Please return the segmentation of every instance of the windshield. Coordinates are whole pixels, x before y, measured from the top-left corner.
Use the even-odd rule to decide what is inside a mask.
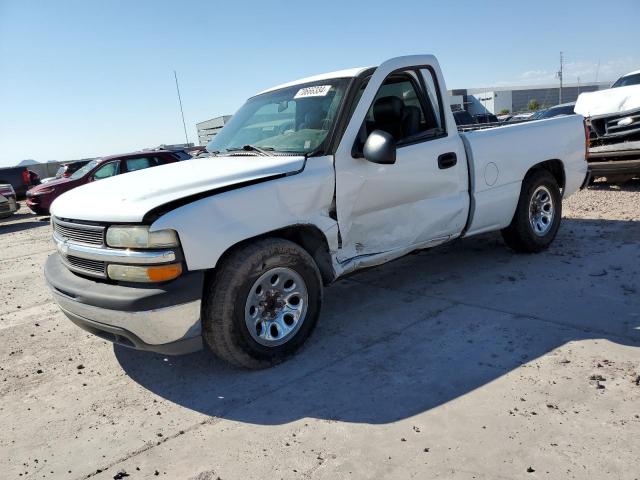
[[[93,169],[98,163],[98,161],[96,160],[92,160],[74,173],[69,177],[72,179],[77,179],[82,177],[87,173]]]
[[[212,140],[206,147],[209,152],[222,152],[239,150],[248,145],[270,152],[298,153],[305,154],[321,150],[326,139],[333,126],[348,83],[348,79],[332,79],[280,89],[250,98]]]
[[[627,86],[640,84],[640,73],[624,76],[617,80],[612,86],[612,88]]]

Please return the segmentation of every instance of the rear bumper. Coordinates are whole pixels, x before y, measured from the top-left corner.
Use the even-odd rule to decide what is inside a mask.
[[[193,352],[202,348],[200,309],[204,272],[192,272],[162,286],[136,287],[104,283],[75,275],[64,266],[59,255],[55,253],[46,260],[44,273],[54,299],[68,318],[78,326],[102,338],[127,347],[173,355]]]

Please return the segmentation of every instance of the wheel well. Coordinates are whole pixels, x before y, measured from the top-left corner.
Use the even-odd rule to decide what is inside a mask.
[[[218,265],[221,259],[240,246],[257,239],[272,237],[285,239],[297,244],[310,254],[316,263],[320,271],[324,285],[327,285],[334,281],[336,277],[333,267],[328,243],[323,233],[315,225],[301,224],[290,226],[253,237],[242,241],[229,247],[223,254],[218,261]]]
[[[564,189],[565,185],[565,173],[563,164],[561,160],[555,159],[544,161],[532,166],[527,173],[527,175],[535,170],[547,170],[553,175],[561,189]]]

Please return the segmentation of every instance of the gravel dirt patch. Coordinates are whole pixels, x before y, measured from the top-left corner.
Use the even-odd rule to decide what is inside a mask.
[[[449,479],[637,479],[640,436],[640,181],[617,187],[598,183],[564,202],[564,219],[557,239],[549,250],[537,255],[518,255],[507,249],[498,234],[484,235],[413,255],[351,277],[329,288],[318,329],[305,349],[291,361],[270,370],[251,372],[229,368],[206,351],[177,358],[118,348],[73,326],[52,303],[41,273],[43,261],[53,250],[47,218],[31,215],[25,209],[0,224],[0,333],[0,410],[1,478],[64,479],[161,478],[209,480],[228,479],[444,478]]]

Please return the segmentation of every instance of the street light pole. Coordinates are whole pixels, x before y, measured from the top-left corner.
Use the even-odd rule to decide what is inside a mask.
[[[559,104],[563,104],[563,54],[564,53],[560,52],[560,69],[557,74],[560,82],[559,95]]]
[[[184,131],[185,136],[186,144],[189,144],[185,120],[184,117],[183,109],[180,92],[178,83],[177,74],[175,70],[173,71],[175,80],[178,98],[180,107],[182,120]]]

